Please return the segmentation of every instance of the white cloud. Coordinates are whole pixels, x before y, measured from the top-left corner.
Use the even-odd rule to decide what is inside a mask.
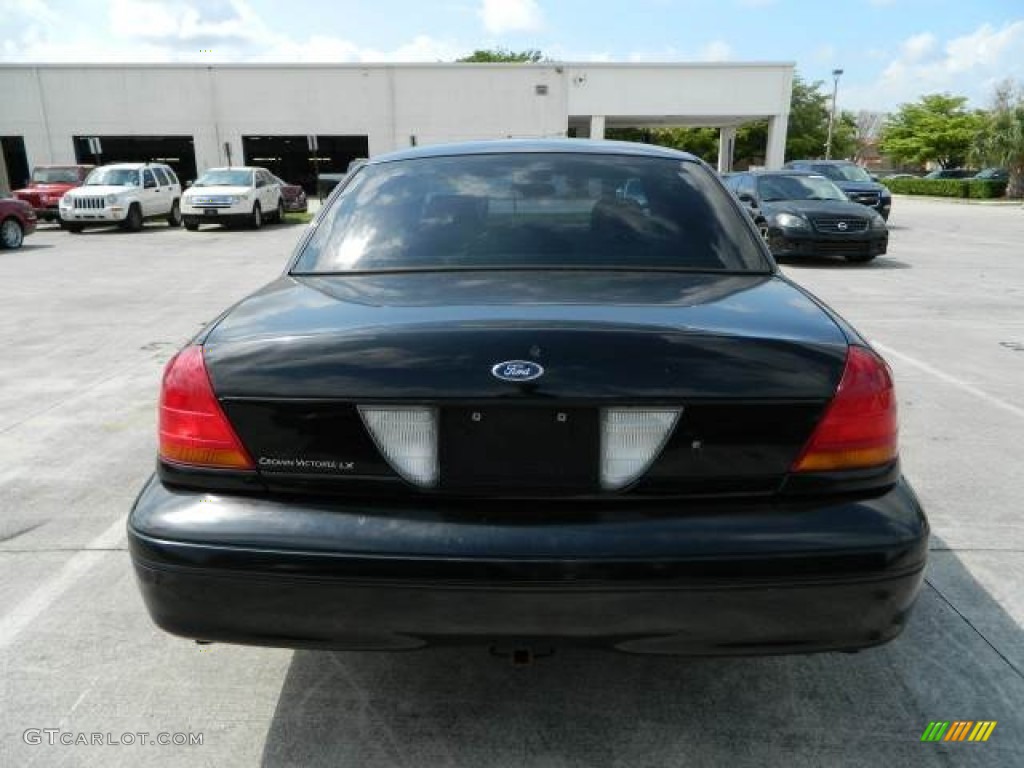
[[[22,28],[16,37],[0,31],[0,60],[24,62],[166,62],[189,61],[231,62],[247,61],[290,62],[451,61],[467,51],[451,42],[420,34],[392,49],[371,48],[328,34],[315,34],[305,38],[291,38],[271,28],[256,14],[246,0],[111,0],[105,27],[102,16],[83,18],[81,24],[55,25],[47,15],[49,9],[33,0],[19,0],[18,6],[9,8]]]
[[[641,49],[630,52],[627,56],[627,61],[640,63],[645,62],[657,62],[680,61],[684,59],[683,53],[673,46],[666,46],[659,49]]]
[[[830,44],[822,44],[816,48],[813,54],[814,61],[825,64],[830,64],[834,62],[836,58],[836,50],[834,46]]]
[[[961,72],[977,68],[994,68],[1003,60],[1015,59],[1018,66],[1022,63],[1024,48],[1024,19],[996,30],[991,24],[984,24],[971,34],[954,39],[946,47],[947,58],[946,69],[951,73]]]
[[[914,35],[905,40],[901,45],[902,55],[903,59],[909,62],[914,62],[922,60],[926,58],[936,50],[937,46],[937,38],[931,32],[926,32]]]
[[[543,16],[536,0],[482,0],[479,11],[479,15],[487,32],[498,35],[510,32],[533,31],[543,27]]]
[[[995,84],[1006,78],[1024,79],[1024,29],[1024,18],[997,27],[987,23],[968,33],[942,42],[931,33],[925,32],[910,36],[903,41],[895,58],[890,59],[876,82],[841,88],[840,103],[844,108],[891,109],[901,103],[914,101],[924,94],[943,92],[967,96],[973,106],[981,107],[987,104]]]
[[[733,49],[729,44],[721,40],[713,40],[703,46],[699,51],[698,58],[704,61],[725,61],[731,59],[733,55]]]

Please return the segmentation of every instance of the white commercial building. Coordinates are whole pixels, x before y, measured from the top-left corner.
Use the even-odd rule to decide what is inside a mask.
[[[131,160],[168,161],[186,180],[206,167],[242,162],[263,165],[290,180],[309,181],[315,171],[344,171],[350,160],[416,144],[513,137],[603,137],[612,126],[714,126],[721,130],[720,170],[729,170],[736,126],[765,118],[769,126],[764,158],[769,169],[783,164],[793,71],[792,63],[636,64],[546,62],[534,64],[448,64],[202,65],[198,64],[118,65],[0,65],[0,190],[20,185],[31,167],[38,164]]]

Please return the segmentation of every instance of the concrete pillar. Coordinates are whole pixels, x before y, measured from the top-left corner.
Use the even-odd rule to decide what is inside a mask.
[[[785,152],[788,124],[788,113],[773,116],[769,118],[765,162],[765,167],[770,170],[781,168],[785,161]]]
[[[731,171],[733,162],[736,131],[736,127],[722,127],[720,130],[720,136],[718,158],[718,173],[727,173]]]
[[[604,139],[605,135],[605,116],[601,115],[591,116],[590,125],[590,139]]]

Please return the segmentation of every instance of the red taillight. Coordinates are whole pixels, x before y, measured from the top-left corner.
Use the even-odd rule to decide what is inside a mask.
[[[201,467],[233,469],[254,469],[254,464],[229,423],[215,396],[204,361],[202,347],[191,346],[184,349],[168,363],[163,376],[159,416],[159,456],[165,461]]]
[[[791,470],[795,472],[828,471],[876,467],[894,461],[898,455],[897,406],[892,378],[884,361],[867,348],[850,346],[843,375],[833,400]]]

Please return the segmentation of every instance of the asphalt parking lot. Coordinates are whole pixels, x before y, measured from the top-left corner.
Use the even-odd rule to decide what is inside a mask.
[[[519,668],[489,657],[485,650],[433,650],[393,655],[311,652],[194,644],[166,635],[151,624],[135,587],[123,535],[124,517],[155,460],[155,402],[161,368],[173,351],[223,308],[279,273],[302,226],[192,233],[150,224],[139,234],[97,230],[76,237],[44,225],[19,252],[0,252],[0,653],[2,665],[0,765],[543,766],[1024,766],[1024,298],[1024,209],[1018,206],[973,206],[898,198],[888,256],[863,266],[828,260],[785,265],[785,271],[835,307],[880,347],[895,369],[900,395],[904,467],[931,517],[933,532],[928,578],[909,628],[895,643],[858,654],[750,659],[649,658],[570,650]],[[923,730],[933,720],[998,721],[988,743],[920,743]],[[29,729],[133,739],[132,744],[63,746]],[[202,745],[152,745],[158,734],[202,734]]]

